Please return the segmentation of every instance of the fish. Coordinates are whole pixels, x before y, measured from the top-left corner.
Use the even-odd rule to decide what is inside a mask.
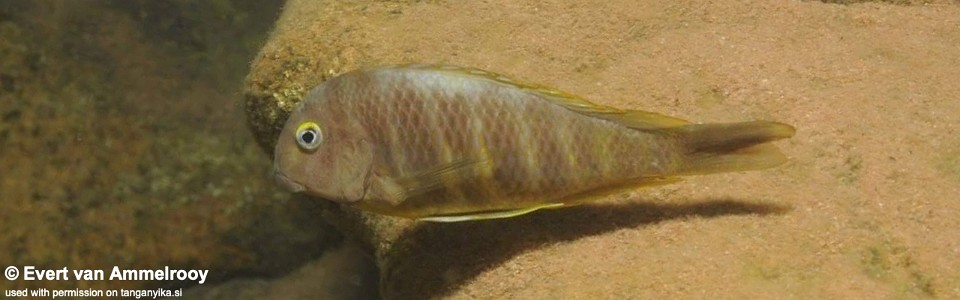
[[[455,222],[515,217],[541,209],[574,206],[642,187],[673,183],[685,176],[767,169],[783,164],[788,158],[771,142],[794,136],[795,130],[791,125],[770,121],[699,124],[657,113],[604,106],[547,86],[519,81],[499,74],[473,68],[444,65],[394,65],[352,71],[330,79],[313,88],[291,112],[282,129],[274,151],[274,174],[277,181],[292,192],[303,193],[379,214],[434,222]]]

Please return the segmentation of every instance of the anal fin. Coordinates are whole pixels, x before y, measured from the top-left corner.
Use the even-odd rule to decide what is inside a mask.
[[[681,177],[669,177],[651,176],[649,177],[642,177],[639,179],[628,180],[618,183],[582,192],[565,198],[562,202],[568,205],[577,205],[598,200],[604,197],[623,193],[644,187],[650,187],[671,184],[681,181]]]
[[[563,203],[551,203],[532,207],[510,210],[488,211],[483,212],[462,214],[443,215],[439,215],[420,218],[418,220],[422,221],[437,222],[456,222],[482,220],[506,218],[514,217],[526,214],[541,209],[558,208],[566,205]]]
[[[574,206],[593,201],[606,196],[620,193],[642,187],[646,187],[664,185],[674,183],[680,181],[680,177],[643,177],[638,180],[636,179],[595,189],[572,195],[559,202],[543,204],[526,208],[503,210],[475,212],[460,214],[439,215],[417,218],[421,221],[440,222],[457,222],[507,218],[514,217],[530,213],[537,210]]]

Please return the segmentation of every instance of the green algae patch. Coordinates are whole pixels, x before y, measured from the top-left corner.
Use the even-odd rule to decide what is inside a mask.
[[[841,183],[849,185],[855,184],[859,179],[861,175],[861,171],[863,167],[863,161],[862,157],[858,154],[850,154],[845,160],[841,169],[835,174]]]
[[[771,281],[779,279],[784,276],[784,270],[782,266],[775,265],[767,263],[753,262],[752,263],[748,263],[743,266],[742,272],[746,277],[766,281]]]
[[[944,156],[941,160],[938,165],[938,169],[942,172],[947,176],[955,180],[960,181],[960,152],[954,152]]]
[[[861,271],[870,278],[889,284],[900,296],[922,296],[935,297],[937,293],[934,284],[934,279],[923,270],[917,263],[909,249],[892,240],[884,240],[879,243],[866,247],[860,255]]]
[[[713,88],[705,89],[699,92],[696,101],[696,106],[703,109],[707,109],[722,105],[726,98],[718,88],[714,87]]]

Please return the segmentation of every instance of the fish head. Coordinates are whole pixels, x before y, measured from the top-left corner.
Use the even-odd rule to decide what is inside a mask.
[[[274,152],[274,174],[278,183],[293,191],[345,203],[355,202],[363,199],[368,189],[372,162],[372,149],[364,135],[364,131],[355,122],[329,112],[320,101],[307,97],[291,114],[282,130]]]

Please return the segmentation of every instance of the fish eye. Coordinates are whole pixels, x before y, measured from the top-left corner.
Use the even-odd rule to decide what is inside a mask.
[[[298,128],[295,134],[296,140],[299,146],[305,150],[314,150],[319,147],[323,139],[322,132],[318,124],[311,122],[303,122]]]

